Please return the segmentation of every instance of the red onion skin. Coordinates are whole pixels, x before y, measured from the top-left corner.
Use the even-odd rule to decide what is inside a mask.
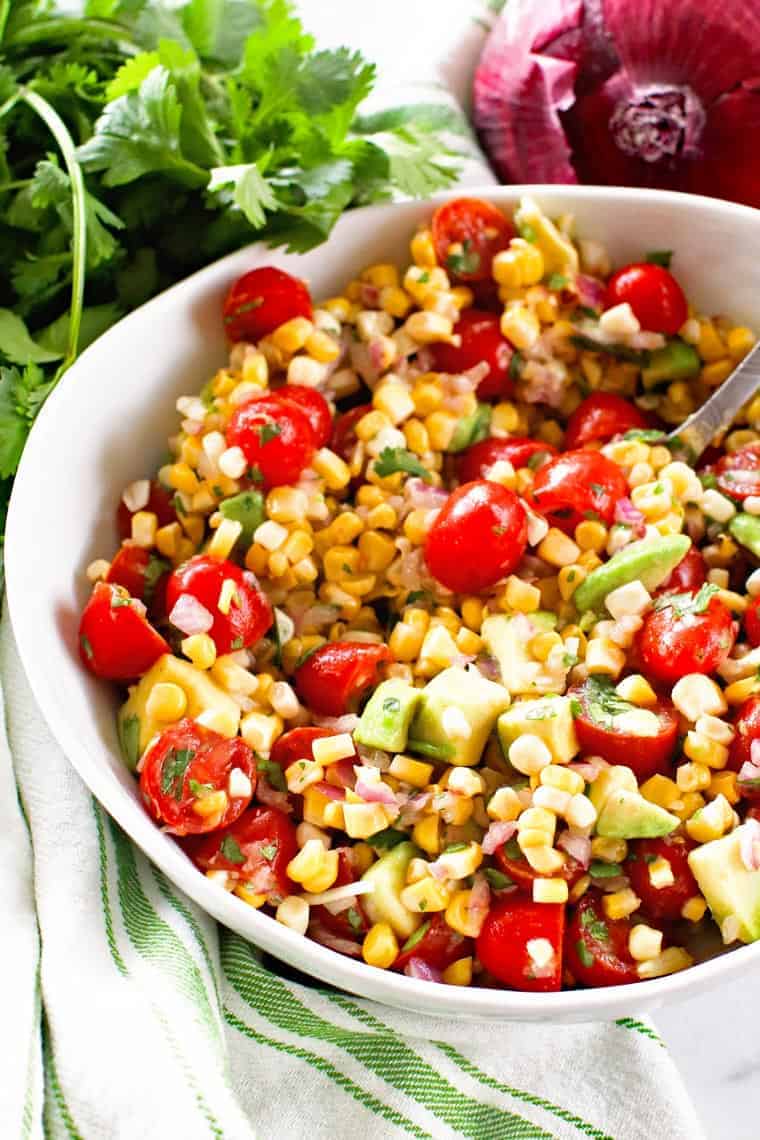
[[[406,976],[420,980],[438,982],[442,982],[442,977],[441,972],[430,966],[420,958],[412,957],[404,968],[404,972]]]
[[[487,42],[474,81],[474,121],[500,178],[507,182],[589,183],[661,187],[700,193],[760,206],[760,150],[745,144],[760,133],[760,6],[741,0],[589,0],[510,0]]]

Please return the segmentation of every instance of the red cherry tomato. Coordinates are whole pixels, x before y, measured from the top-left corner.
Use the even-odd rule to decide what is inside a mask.
[[[156,514],[159,528],[168,525],[176,521],[176,511],[174,505],[174,492],[166,488],[159,481],[151,481],[148,502],[141,510]],[[117,512],[117,525],[121,540],[131,538],[131,521],[133,513],[129,510],[124,502],[120,500]]]
[[[309,417],[293,403],[280,400],[275,392],[265,396],[255,398],[238,408],[232,415],[226,434],[227,446],[240,446],[251,467],[260,473],[263,483],[267,488],[297,482],[302,471],[310,462],[315,450],[315,437]]]
[[[312,745],[315,740],[335,735],[335,730],[316,726],[305,726],[290,730],[276,740],[270,753],[270,760],[285,769],[298,760],[313,760]]]
[[[686,902],[699,894],[699,889],[688,864],[688,854],[697,845],[687,837],[679,835],[670,835],[662,838],[636,840],[629,842],[629,853],[624,866],[635,894],[641,899],[643,911],[652,919],[666,921],[675,921],[681,918],[681,909]],[[649,867],[656,858],[663,858],[670,864],[675,881],[671,886],[655,887],[650,878]]]
[[[568,924],[564,944],[565,964],[576,980],[585,986],[598,987],[635,982],[639,980],[635,962],[628,949],[631,922],[627,919],[609,920],[604,913],[601,902],[601,896],[596,890],[589,890],[580,899]]]
[[[743,622],[745,631],[750,644],[754,647],[760,646],[760,597],[755,597],[750,602],[743,616]]]
[[[317,649],[294,673],[295,686],[299,696],[311,711],[322,716],[340,716],[350,711],[366,691],[376,683],[379,666],[394,660],[387,646],[362,642],[330,642]]]
[[[305,415],[311,426],[314,435],[315,447],[321,447],[327,444],[331,437],[333,421],[329,405],[323,395],[315,389],[302,386],[286,384],[270,394],[286,403],[294,406]]]
[[[459,959],[468,956],[472,953],[472,940],[453,930],[447,923],[441,914],[436,913],[419,927],[406,942],[413,944],[407,949],[405,944],[401,949],[393,965],[394,970],[402,971],[412,958],[420,959],[433,969],[442,971]]]
[[[256,342],[290,319],[297,317],[311,318],[313,314],[310,294],[304,282],[275,267],[261,267],[244,274],[231,287],[223,305],[223,320],[228,338],[233,342],[244,341]]]
[[[253,753],[241,738],[228,739],[186,718],[163,732],[148,748],[143,758],[140,775],[140,789],[147,808],[152,817],[178,836],[207,833],[233,823],[249,805],[256,782],[256,767]],[[234,768],[242,771],[250,782],[251,792],[243,796],[230,797],[228,791],[230,775]],[[221,810],[209,815],[198,812],[195,807],[202,803],[204,798],[217,791],[228,793],[226,804]]]
[[[424,557],[431,574],[445,586],[456,592],[473,593],[486,589],[511,572],[523,558],[527,544],[527,516],[517,494],[499,484],[478,480],[460,486],[452,493],[439,513],[426,538]]]
[[[720,491],[734,500],[741,501],[750,496],[760,495],[760,443],[755,443],[723,456],[715,466],[714,470]]]
[[[370,925],[361,904],[361,899],[358,895],[348,908],[333,914],[326,905],[319,905],[312,908],[310,916],[338,938],[358,941],[367,931]],[[356,881],[359,877],[354,860],[352,847],[338,847],[338,874],[333,886],[342,886]]]
[[[287,866],[298,852],[295,827],[288,815],[276,808],[254,807],[247,811],[231,826],[210,836],[193,851],[192,858],[202,870],[224,870],[237,882],[255,894],[265,894],[269,902],[275,904],[293,892],[295,884],[287,877]]]
[[[142,676],[164,654],[170,651],[167,643],[145,618],[145,609],[141,602],[131,598],[121,586],[98,582],[82,613],[79,629],[79,647],[81,659],[89,670],[99,677],[114,680],[130,680]]]
[[[617,501],[628,495],[628,485],[622,470],[614,463],[598,452],[582,449],[564,453],[537,470],[532,489],[532,496],[535,506],[551,524],[572,536],[577,525],[585,519],[597,519],[606,525],[612,524]]]
[[[696,590],[706,581],[707,569],[703,556],[696,547],[691,546],[681,561],[672,572],[668,578],[655,593],[659,594]]]
[[[736,629],[731,612],[720,600],[713,596],[701,602],[699,592],[665,595],[658,599],[657,607],[649,612],[634,644],[643,664],[643,672],[658,681],[673,682],[690,673],[710,674],[724,662],[730,653],[736,637]]]
[[[569,450],[580,448],[591,442],[598,441],[606,442],[619,434],[623,434],[630,430],[646,428],[647,422],[644,416],[634,404],[620,396],[609,392],[595,392],[582,401],[569,418],[564,439],[564,448]]]
[[[355,429],[357,423],[364,415],[373,410],[372,404],[364,404],[353,408],[337,417],[333,423],[331,449],[348,462],[358,441]]]
[[[556,449],[547,443],[522,437],[500,438],[491,437],[475,444],[464,451],[460,458],[458,471],[460,484],[486,478],[485,472],[498,461],[509,461],[515,469],[527,466],[537,469],[556,454]]]
[[[531,890],[534,880],[545,876],[533,869],[518,846],[517,841],[513,839],[504,844],[494,852],[494,858],[505,875],[521,890]],[[554,877],[563,878],[571,888],[585,873],[582,865],[570,855],[564,854],[565,861],[561,870]]]
[[[490,278],[493,256],[508,246],[516,231],[511,221],[496,207],[481,199],[461,197],[440,205],[433,214],[431,225],[436,257],[452,279],[459,281],[482,281]]]
[[[755,740],[760,740],[760,694],[749,697],[739,708],[734,720],[735,734],[730,746],[727,766],[730,770],[739,772],[744,764],[752,761],[752,745]],[[753,780],[740,783],[738,789],[744,797],[750,800],[760,800],[760,784],[756,787]]]
[[[562,960],[565,908],[563,904],[536,903],[524,897],[513,897],[492,906],[477,939],[477,956],[485,970],[512,989],[541,992],[560,991],[562,980]],[[536,966],[528,951],[528,944],[538,939],[550,941],[554,952],[553,961],[536,976]]]
[[[131,596],[147,604],[154,598],[170,568],[170,564],[144,548],[128,542],[122,546],[113,559],[105,580],[106,582],[123,586]]]
[[[220,655],[256,644],[272,625],[274,619],[271,606],[265,594],[249,583],[244,572],[231,561],[215,559],[200,553],[175,569],[167,582],[166,605],[169,615],[182,594],[188,594],[197,599],[214,618],[209,632]],[[224,581],[228,579],[235,583],[236,592],[227,614],[220,612],[218,604]]]
[[[626,712],[626,703],[615,699],[613,687],[598,678],[591,678],[569,692],[574,701],[576,733],[582,752],[587,755],[597,755],[613,764],[622,764],[632,768],[640,782],[657,773],[665,773],[676,748],[679,723],[676,711],[669,699],[662,698],[654,705],[647,708],[658,717],[659,727],[656,735],[642,736],[618,727],[620,714]]]
[[[629,304],[643,329],[672,336],[678,332],[688,317],[688,305],[683,291],[673,275],[664,267],[649,263],[637,263],[623,267],[612,276],[608,282],[604,308],[610,308],[623,303]]]
[[[465,309],[461,314],[453,330],[454,334],[460,337],[461,342],[459,346],[441,342],[431,345],[434,370],[447,373],[462,373],[482,363],[488,364],[489,372],[477,387],[477,395],[482,399],[511,395],[514,387],[508,373],[513,352],[512,345],[501,335],[499,317],[495,314],[474,309]]]

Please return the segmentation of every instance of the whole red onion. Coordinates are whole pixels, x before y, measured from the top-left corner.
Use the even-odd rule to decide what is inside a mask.
[[[760,151],[749,142],[760,135],[760,4],[741,0],[511,0],[489,37],[474,80],[474,121],[498,174],[506,181],[652,186],[702,193],[760,206]]]

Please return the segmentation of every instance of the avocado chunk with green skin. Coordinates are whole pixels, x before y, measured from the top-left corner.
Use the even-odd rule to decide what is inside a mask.
[[[683,380],[696,376],[700,372],[702,364],[696,349],[691,345],[679,338],[674,338],[661,348],[651,352],[648,365],[642,370],[642,380],[645,388],[652,388],[667,381]]]
[[[354,732],[355,741],[368,747],[395,753],[401,752],[406,748],[409,728],[422,696],[422,690],[416,688],[399,678],[391,678],[381,683],[375,691],[363,711],[358,725]]]
[[[733,538],[752,553],[755,557],[760,558],[760,518],[744,513],[738,513],[731,519],[728,529]]]
[[[509,747],[518,737],[528,734],[539,737],[549,748],[555,764],[566,764],[577,754],[579,747],[574,725],[570,698],[563,696],[553,696],[518,702],[500,716],[497,723],[497,731],[504,755],[508,758]]]
[[[224,517],[241,523],[242,527],[239,543],[248,548],[253,541],[254,533],[264,520],[264,502],[262,494],[258,491],[247,490],[222,501],[219,505],[219,510]]]
[[[375,890],[362,896],[362,904],[371,923],[386,922],[400,939],[407,939],[421,923],[423,916],[408,910],[401,902],[400,896],[406,885],[406,874],[411,859],[422,854],[412,842],[401,842],[381,856],[362,876],[362,881],[372,883]]]
[[[751,871],[745,865],[741,857],[741,844],[743,835],[748,825],[745,823],[723,838],[703,844],[691,851],[688,857],[689,866],[709,907],[716,922],[720,925],[728,918],[734,918],[739,922],[738,938],[746,943],[760,939],[760,871]]]
[[[483,677],[477,670],[453,666],[441,672],[429,682],[422,691],[419,706],[409,731],[408,750],[430,756],[430,746],[452,750],[445,760],[452,765],[473,766],[477,764],[498,716],[510,704],[510,696],[504,687]]]
[[[691,540],[685,535],[678,534],[642,539],[630,544],[612,556],[609,561],[592,571],[573,594],[573,601],[580,614],[589,611],[600,612],[608,594],[622,586],[635,581],[640,581],[648,591],[652,592],[665,582],[675,568],[682,560],[691,546]]]
[[[457,424],[446,451],[450,453],[457,453],[488,437],[492,414],[492,409],[490,405],[479,402],[473,412],[459,420]]]
[[[495,614],[487,617],[482,624],[481,633],[486,649],[498,662],[503,685],[513,694],[536,694],[542,691],[537,679],[542,669],[529,653],[528,645],[534,633],[553,630],[557,621],[557,616],[546,611],[537,611],[528,615]],[[547,682],[556,692],[556,681]]]
[[[649,801],[639,793],[625,788],[615,788],[607,797],[596,822],[596,834],[602,837],[627,839],[660,837],[669,834],[679,826],[681,822],[677,816],[673,815],[658,805]]]

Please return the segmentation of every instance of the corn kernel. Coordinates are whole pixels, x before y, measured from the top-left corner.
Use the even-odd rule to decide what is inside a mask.
[[[568,884],[564,879],[537,878],[533,880],[532,898],[535,903],[565,903],[568,899]]]
[[[730,330],[726,336],[726,343],[729,351],[734,361],[739,361],[746,355],[754,345],[755,341],[754,335],[749,328],[738,326]]]
[[[413,828],[412,836],[413,842],[429,855],[436,856],[440,853],[441,848],[440,829],[440,821],[438,815],[430,814],[418,821]]]
[[[312,741],[311,751],[315,761],[325,767],[337,762],[343,759],[353,757],[355,753],[354,743],[350,733],[345,732]]]
[[[532,869],[542,876],[551,876],[560,872],[565,864],[564,855],[547,844],[534,846],[527,846],[524,850],[525,857]]]
[[[510,787],[501,787],[496,790],[488,801],[487,810],[488,816],[495,820],[507,822],[517,820],[523,809],[523,805],[514,789]]]
[[[681,910],[681,916],[686,920],[695,923],[700,922],[706,913],[707,905],[705,899],[700,896],[694,896],[685,902]]]
[[[622,919],[635,912],[641,906],[641,901],[630,888],[625,888],[602,897],[602,907],[607,917],[611,920]]]
[[[576,562],[581,552],[579,547],[566,535],[556,528],[552,527],[537,549],[538,556],[551,565],[558,567],[566,567]]]
[[[733,825],[733,811],[729,802],[724,795],[719,794],[716,798],[693,814],[691,818],[686,821],[686,831],[691,838],[700,843],[706,843],[722,837]]]
[[[434,765],[417,760],[405,755],[396,755],[389,768],[390,774],[403,782],[419,788],[425,788],[431,779]]]
[[[733,805],[739,802],[740,796],[737,787],[738,773],[730,771],[720,771],[715,773],[712,777],[709,787],[706,792],[709,797],[716,798],[722,794],[729,804]]]
[[[455,961],[442,972],[442,980],[445,984],[461,986],[467,986],[471,984],[473,973],[473,961],[472,957],[465,957]]]
[[[326,447],[322,447],[317,451],[312,460],[312,466],[315,472],[324,480],[327,487],[330,491],[343,490],[351,480],[351,473],[349,468],[342,458]]]
[[[149,694],[146,704],[146,711],[149,718],[169,722],[177,721],[184,715],[187,705],[187,697],[181,686],[171,682],[159,682],[154,684]]]
[[[415,413],[415,404],[408,387],[402,380],[386,377],[374,391],[372,402],[375,408],[385,414],[393,425],[399,425]]]
[[[181,643],[181,650],[190,660],[197,669],[207,670],[213,666],[216,659],[216,648],[213,639],[207,634],[196,634],[183,639]]]
[[[364,939],[362,946],[362,955],[366,963],[381,969],[389,969],[398,955],[399,947],[395,933],[387,923],[376,923],[370,929]]]
[[[677,785],[673,780],[657,773],[640,786],[640,793],[648,800],[668,810],[680,800],[681,794]]]
[[[693,730],[687,733],[683,746],[684,753],[695,763],[714,769],[724,769],[728,761],[729,751],[727,747]]]
[[[425,268],[432,268],[437,265],[437,261],[431,233],[430,229],[422,229],[417,232],[410,241],[410,252],[415,265]]]
[[[542,786],[555,788],[566,793],[571,796],[583,793],[585,782],[580,774],[560,765],[550,764],[542,769],[540,773],[540,782]]]
[[[177,556],[178,547],[181,537],[181,529],[178,523],[174,522],[157,529],[155,536],[155,545],[160,554],[167,558],[174,560]]]
[[[271,333],[271,342],[284,353],[292,354],[303,348],[314,331],[314,327],[311,321],[303,317],[295,317],[283,323]]]
[[[400,894],[400,900],[403,906],[415,913],[444,912],[450,902],[450,892],[445,885],[428,876],[406,887]]]
[[[217,790],[193,799],[192,808],[193,812],[205,819],[210,819],[213,817],[217,817],[221,818],[226,811],[229,803],[227,795],[223,790]]]
[[[591,844],[592,857],[600,861],[612,864],[622,863],[627,854],[627,840],[597,836],[592,839]]]
[[[710,769],[703,763],[690,762],[679,766],[676,772],[676,783],[681,792],[694,792],[703,790],[709,786],[711,778]]]
[[[267,900],[267,895],[253,892],[245,886],[239,884],[233,887],[233,893],[244,901],[248,905],[256,909],[260,908]],[[206,872],[210,876],[213,872]]]
[[[503,312],[500,321],[500,328],[502,335],[506,338],[520,351],[526,351],[534,346],[540,334],[540,325],[536,314],[520,302],[510,302]]]
[[[144,511],[138,511],[131,516],[131,537],[133,542],[142,548],[149,549],[154,546],[158,525],[157,517],[154,512]]]
[[[342,804],[346,832],[351,838],[366,839],[388,827],[388,820],[381,804],[375,803],[347,803]]]
[[[615,688],[616,693],[623,699],[638,706],[647,707],[657,703],[657,696],[648,681],[641,674],[632,674],[619,681]]]
[[[310,785],[321,781],[324,777],[323,766],[313,760],[302,759],[296,761],[285,770],[286,783],[290,792],[301,795]]]
[[[661,952],[663,936],[661,931],[643,924],[637,924],[632,927],[629,936],[628,947],[630,955],[635,961],[642,962],[656,957]]]
[[[637,973],[641,979],[649,979],[668,975],[689,967],[693,965],[694,959],[685,949],[678,947],[669,947],[663,951],[656,957],[640,963],[637,968]]]
[[[541,601],[540,589],[514,575],[508,577],[502,596],[507,609],[524,613],[534,612],[540,607]]]
[[[527,775],[538,774],[543,768],[552,763],[552,754],[544,741],[537,735],[530,733],[524,733],[512,742],[509,748],[509,761],[516,770]]]

